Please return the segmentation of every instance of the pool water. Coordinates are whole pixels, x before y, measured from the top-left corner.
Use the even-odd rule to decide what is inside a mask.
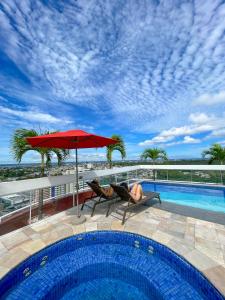
[[[102,279],[97,279],[80,284],[78,287],[75,287],[68,291],[61,299],[64,300],[74,299],[93,300],[115,300],[119,299],[136,300],[151,300],[143,292],[133,285],[129,284],[117,279],[104,278]],[[155,298],[151,298],[153,300]]]
[[[111,231],[101,231],[76,235],[56,243],[40,251],[26,260],[6,275],[0,282],[0,299],[15,300],[59,300],[67,300],[71,299],[82,300],[170,300],[205,300],[209,299],[220,300],[225,299],[203,275],[183,259],[165,246],[142,236],[130,233]]]
[[[190,185],[180,184],[152,182],[143,182],[142,185],[144,191],[151,191],[160,192],[161,200],[173,203],[180,205],[184,205],[213,211],[225,213],[225,187],[218,187]]]

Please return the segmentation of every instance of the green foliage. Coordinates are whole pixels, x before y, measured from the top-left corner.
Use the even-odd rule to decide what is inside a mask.
[[[17,129],[14,133],[12,139],[12,147],[11,145],[13,155],[15,160],[20,163],[22,159],[23,156],[29,151],[34,151],[40,154],[41,160],[41,175],[44,176],[44,170],[45,166],[48,167],[51,165],[51,162],[53,155],[56,155],[57,159],[59,165],[68,157],[69,151],[64,149],[48,148],[41,148],[37,147],[33,148],[27,143],[26,138],[27,137],[33,137],[45,134],[47,134],[54,133],[48,131],[40,133],[40,134],[36,131],[32,129],[31,130],[22,128],[21,129]]]
[[[118,135],[112,135],[112,137],[111,138],[118,141],[118,143],[111,145],[107,146],[107,160],[110,166],[110,169],[112,166],[112,157],[113,151],[119,151],[121,155],[121,157],[123,160],[126,156],[126,148],[122,137]]]
[[[208,158],[209,160],[209,164],[212,164],[214,162],[221,164],[224,164],[225,162],[225,147],[223,147],[219,144],[213,144],[209,149],[202,152],[202,153],[203,158]]]
[[[31,147],[26,140],[27,137],[34,137],[40,135],[53,133],[48,131],[46,132],[42,132],[38,133],[38,132],[32,129],[31,130],[22,128],[21,129],[17,129],[14,133],[12,139],[12,152],[14,157],[16,161],[20,163],[22,159],[23,156],[29,151],[34,151],[40,154],[41,160],[41,176],[44,176],[45,165],[47,167],[51,165],[51,161],[54,154],[56,155],[58,163],[59,166],[63,160],[68,156],[69,152],[68,150],[63,149],[49,148]],[[43,189],[42,191],[41,189],[39,198],[38,215],[38,219],[42,218],[43,196]]]
[[[150,159],[154,164],[157,160],[161,160],[163,161],[168,160],[167,155],[165,150],[158,148],[147,148],[149,149],[145,149],[141,156],[142,157],[140,158],[145,160]]]

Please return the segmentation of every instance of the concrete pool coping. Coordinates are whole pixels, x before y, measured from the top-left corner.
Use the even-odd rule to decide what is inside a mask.
[[[190,206],[180,205],[181,204],[176,204],[162,200],[161,204],[158,203],[158,201],[154,203],[149,203],[149,205],[169,212],[182,215],[188,217],[190,217],[198,219],[205,221],[216,223],[223,225],[225,225],[225,213],[216,212]]]

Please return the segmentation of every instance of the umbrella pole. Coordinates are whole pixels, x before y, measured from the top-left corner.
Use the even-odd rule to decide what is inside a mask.
[[[75,165],[74,172],[75,170],[74,176],[77,178],[74,178],[73,191],[73,209],[69,211],[68,212],[69,215],[74,215],[72,222],[73,225],[76,225],[84,223],[86,220],[85,216],[80,214],[79,203],[79,186],[78,169],[78,150],[79,149],[75,148]],[[76,186],[76,210],[75,207],[75,184]]]
[[[80,217],[79,208],[79,185],[78,170],[78,151],[76,147],[75,151],[76,163],[76,199],[77,213],[77,217]]]

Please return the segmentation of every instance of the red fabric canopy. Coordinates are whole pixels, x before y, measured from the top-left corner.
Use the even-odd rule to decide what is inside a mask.
[[[70,131],[61,132],[45,135],[34,137],[30,137],[26,138],[28,142],[32,147],[49,148],[74,149],[87,148],[95,148],[107,146],[112,144],[116,144],[118,141],[108,138],[96,135],[80,130],[68,130]]]

